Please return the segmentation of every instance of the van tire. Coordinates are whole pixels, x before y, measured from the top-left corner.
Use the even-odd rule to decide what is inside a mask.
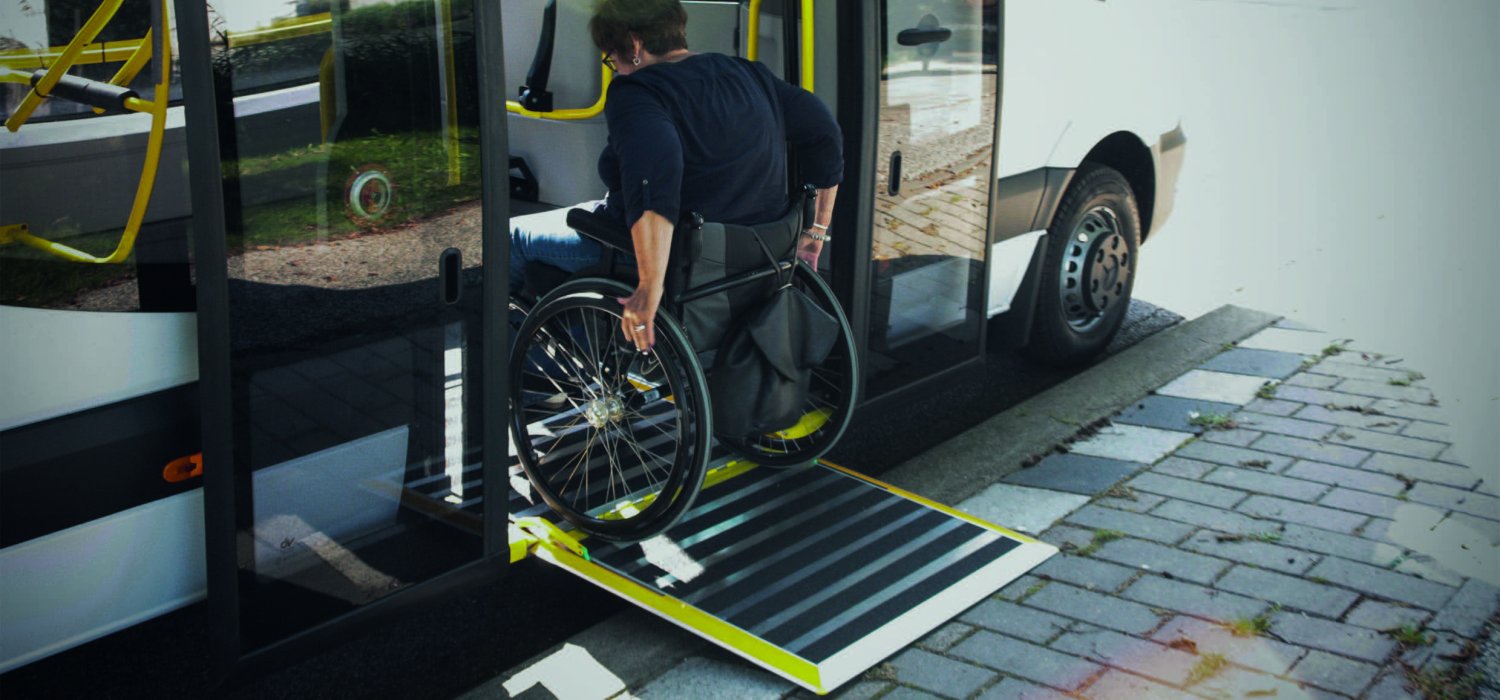
[[[1047,250],[1042,269],[1030,342],[1022,351],[1028,357],[1050,365],[1069,367],[1085,364],[1103,351],[1122,325],[1130,300],[1136,271],[1141,220],[1134,193],[1128,181],[1116,169],[1086,162],[1077,172],[1048,229]]]

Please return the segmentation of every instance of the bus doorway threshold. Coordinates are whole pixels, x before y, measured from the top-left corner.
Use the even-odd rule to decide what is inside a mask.
[[[628,545],[582,540],[544,515],[545,506],[525,508],[525,497],[514,493],[510,537],[513,561],[532,556],[561,568],[813,692],[828,693],[933,630],[1057,553],[1057,548],[827,462],[794,471],[760,467],[744,462],[727,462],[711,470],[694,508],[662,536]]]

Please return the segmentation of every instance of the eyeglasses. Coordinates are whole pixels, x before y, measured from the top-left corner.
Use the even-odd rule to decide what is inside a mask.
[[[603,66],[614,72],[618,72],[616,65],[610,54],[606,53],[602,57],[601,62]]]

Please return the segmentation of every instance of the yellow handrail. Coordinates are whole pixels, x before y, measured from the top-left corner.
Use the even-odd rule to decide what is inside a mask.
[[[560,109],[549,112],[540,112],[526,109],[517,101],[507,100],[506,107],[508,112],[525,117],[555,120],[578,120],[589,119],[603,112],[608,88],[613,76],[613,72],[601,64],[601,86],[599,96],[594,104],[584,108]]]
[[[144,161],[133,204],[122,237],[115,250],[108,256],[100,257],[31,234],[25,224],[4,226],[4,242],[18,242],[74,262],[101,264],[119,263],[129,258],[151,198],[164,140],[171,70],[162,65],[152,100],[133,98],[125,100],[126,109],[151,114],[151,124]],[[79,48],[92,42],[124,0],[105,0],[23,102],[6,124],[11,131],[18,130],[77,57]],[[169,0],[162,0],[160,25],[149,30],[116,78],[132,70],[137,72],[153,54],[152,38],[160,40],[154,54],[160,60],[170,60]]]
[[[814,68],[815,50],[814,0],[802,0],[801,25],[801,65],[800,75],[801,87],[811,92],[814,88],[815,72]],[[763,0],[750,0],[748,11],[746,58],[752,61],[758,61],[760,10]]]
[[[272,26],[236,32],[226,33],[226,43],[229,48],[234,48],[329,32],[332,30],[332,15],[330,11],[316,14],[276,21]]]
[[[72,65],[87,65],[125,61],[137,50],[143,41],[139,39],[130,39],[85,44],[80,50]],[[25,48],[0,50],[0,67],[22,70],[32,70],[46,68],[54,64],[66,49],[66,47],[51,47],[43,49]]]

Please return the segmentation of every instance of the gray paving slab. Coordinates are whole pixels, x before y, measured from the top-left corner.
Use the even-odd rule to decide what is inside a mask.
[[[1155,628],[1160,622],[1160,618],[1148,607],[1110,595],[1087,590],[1066,584],[1054,582],[1025,600],[1025,604],[1057,614],[1130,634],[1143,634]]]
[[[1264,433],[1257,431],[1240,428],[1231,428],[1229,429],[1215,429],[1207,431],[1200,435],[1200,439],[1213,443],[1229,445],[1240,447],[1247,447],[1261,437]]]
[[[1341,380],[1346,379],[1356,379],[1384,383],[1393,380],[1409,380],[1413,379],[1411,370],[1384,366],[1332,362],[1330,363],[1320,363],[1310,368],[1307,372],[1320,375],[1335,377]]]
[[[1158,395],[1175,396],[1181,398],[1244,405],[1255,399],[1262,386],[1269,380],[1262,378],[1207,370],[1193,369],[1155,390]]]
[[[1163,496],[1130,490],[1128,491],[1112,491],[1108,493],[1121,493],[1128,494],[1119,496],[1107,495],[1096,499],[1095,503],[1105,507],[1139,513],[1144,513],[1156,507],[1166,500]]]
[[[964,623],[1041,644],[1056,636],[1072,624],[1071,620],[1042,610],[996,599],[989,599],[975,606],[961,616],[960,620]]]
[[[1294,644],[1322,650],[1374,663],[1381,663],[1395,648],[1395,642],[1388,637],[1372,630],[1290,612],[1282,612],[1273,617],[1271,631],[1280,638]]]
[[[995,595],[1002,600],[1017,601],[1023,600],[1050,583],[1031,574],[1027,574],[1001,588]]]
[[[1298,523],[1350,534],[1369,520],[1366,515],[1309,504],[1275,497],[1256,495],[1248,498],[1236,507],[1236,510],[1256,517],[1290,523]]]
[[[1261,331],[1241,341],[1238,345],[1243,348],[1276,350],[1306,356],[1318,356],[1328,347],[1344,341],[1326,332],[1318,331],[1292,330],[1272,327]]]
[[[1376,402],[1376,398],[1333,391],[1287,385],[1282,384],[1276,387],[1273,398],[1307,404],[1325,406],[1337,406],[1368,407]]]
[[[1339,487],[1334,489],[1318,501],[1320,505],[1382,518],[1392,518],[1406,504],[1402,500],[1369,492]]]
[[[1281,454],[1217,444],[1201,441],[1196,441],[1186,445],[1177,451],[1174,456],[1182,457],[1200,461],[1232,466],[1244,466],[1252,463],[1256,464],[1265,463],[1263,468],[1272,472],[1279,472],[1292,463],[1294,458]],[[1263,440],[1271,436],[1262,436]]]
[[[1418,421],[1414,421],[1399,431],[1399,434],[1414,438],[1450,444],[1454,442],[1454,433],[1448,426]],[[1439,458],[1443,458],[1440,453]]]
[[[1245,348],[1235,348],[1226,351],[1203,363],[1200,368],[1210,370],[1269,378],[1284,379],[1296,373],[1301,369],[1305,355],[1277,351]]]
[[[1222,654],[1236,664],[1275,675],[1283,675],[1305,655],[1305,649],[1262,636],[1237,636],[1223,625],[1186,616],[1179,616],[1170,620],[1151,636],[1155,641],[1166,644],[1179,640],[1190,641],[1198,654]]]
[[[747,664],[693,656],[647,684],[635,695],[645,700],[659,698],[666,700],[678,698],[717,698],[743,700],[778,700],[793,688],[791,683],[758,668]]]
[[[1140,578],[1123,592],[1123,596],[1150,606],[1220,622],[1241,618],[1251,618],[1267,610],[1270,606],[1265,602],[1215,589],[1180,581],[1170,580],[1154,575],[1147,575]]]
[[[1115,423],[1145,426],[1181,432],[1201,433],[1203,429],[1190,423],[1190,415],[1194,413],[1201,415],[1229,415],[1240,407],[1236,404],[1184,398],[1154,394],[1134,403],[1112,419]]]
[[[1364,700],[1416,700],[1421,697],[1408,689],[1408,683],[1402,672],[1398,669],[1393,668],[1388,670],[1378,677],[1376,681],[1364,694]]]
[[[1418,404],[1402,401],[1386,399],[1380,399],[1370,403],[1369,407],[1378,411],[1383,415],[1441,424],[1448,424],[1448,410],[1441,406]]]
[[[1152,473],[1174,476],[1187,479],[1200,479],[1208,473],[1221,465],[1213,463],[1189,459],[1177,455],[1173,455],[1159,462],[1150,469]]]
[[[1413,423],[1410,419],[1380,414],[1379,415],[1337,408],[1331,408],[1323,404],[1301,406],[1291,415],[1295,419],[1341,426],[1388,432],[1399,432]]]
[[[1486,621],[1500,609],[1500,589],[1493,585],[1477,578],[1471,578],[1458,591],[1442,608],[1428,626],[1434,629],[1451,631],[1466,637],[1475,638],[1484,627]]]
[[[1193,528],[1187,525],[1158,517],[1107,508],[1094,504],[1090,504],[1068,515],[1068,522],[1090,528],[1119,531],[1128,535],[1170,544],[1180,541],[1192,533]]]
[[[1246,410],[1262,413],[1281,416],[1290,416],[1306,406],[1304,403],[1274,398],[1267,399],[1263,398],[1257,398],[1245,406]]]
[[[970,625],[959,622],[948,622],[917,642],[920,647],[937,652],[944,652],[974,632],[975,628]]]
[[[1068,690],[1076,689],[1103,668],[1091,661],[1024,641],[981,630],[952,649],[952,655],[1013,676]]]
[[[1151,511],[1150,515],[1171,521],[1178,521],[1221,532],[1245,535],[1255,535],[1277,528],[1277,522],[1262,519],[1241,513],[1176,499],[1170,499]]]
[[[1346,446],[1268,433],[1251,446],[1255,450],[1284,455],[1298,459],[1318,461],[1349,467],[1358,466],[1370,456],[1370,451]]]
[[[986,690],[979,696],[977,700],[1067,700],[1068,696],[1055,690],[1010,677],[1006,677]]]
[[[1051,455],[1035,465],[1013,473],[1004,479],[1005,483],[1070,492],[1075,494],[1094,495],[1101,493],[1145,465],[1138,463],[1073,453]]]
[[[926,691],[906,686],[896,686],[886,695],[882,696],[882,700],[889,698],[889,700],[934,700],[944,697]]]
[[[1362,601],[1346,615],[1343,621],[1350,624],[1382,632],[1404,626],[1420,627],[1432,616],[1432,612],[1421,608],[1371,599],[1367,599]]]
[[[1278,530],[1281,537],[1280,544],[1325,554],[1330,554],[1357,561],[1385,565],[1402,555],[1404,550],[1400,547],[1359,536],[1342,534],[1319,528],[1295,524],[1287,524]]]
[[[1460,512],[1492,520],[1500,520],[1500,498],[1482,493],[1430,483],[1419,483],[1408,492],[1410,501],[1443,507]]]
[[[1378,665],[1349,659],[1322,651],[1315,650],[1307,654],[1289,674],[1290,678],[1340,693],[1357,696],[1373,682],[1381,669]]]
[[[914,686],[943,697],[956,698],[965,698],[986,685],[998,675],[992,671],[951,659],[919,649],[907,649],[894,657],[891,662],[898,682]],[[703,697],[695,695],[679,695],[678,697]]]
[[[1235,422],[1242,427],[1265,433],[1271,433],[1313,440],[1321,440],[1335,431],[1335,427],[1325,423],[1251,412],[1245,411],[1235,415]]]
[[[1201,481],[1185,479],[1147,471],[1125,483],[1138,490],[1187,501],[1195,502],[1221,508],[1229,508],[1242,501],[1249,495],[1245,492],[1205,483]]]
[[[1214,584],[1217,588],[1259,599],[1288,608],[1300,610],[1331,618],[1339,618],[1359,599],[1359,595],[1352,591],[1270,571],[1241,565],[1236,567]]]
[[[1407,386],[1392,385],[1385,381],[1372,381],[1356,379],[1349,379],[1340,383],[1336,390],[1342,393],[1347,393],[1385,399],[1397,400],[1421,405],[1430,403],[1434,398],[1432,392],[1429,388],[1415,385]]]
[[[1371,451],[1387,452],[1422,459],[1435,459],[1448,444],[1372,430],[1348,427],[1334,432],[1328,439],[1347,445]]]
[[[1386,453],[1374,453],[1369,460],[1359,465],[1361,469],[1370,470],[1382,473],[1452,486],[1462,489],[1473,489],[1481,478],[1470,468],[1437,461],[1418,459],[1410,457]]]
[[[1431,610],[1437,610],[1457,592],[1451,587],[1369,565],[1335,557],[1331,557],[1320,562],[1309,571],[1309,576],[1318,577],[1367,594],[1421,606]]]
[[[1194,438],[1191,433],[1165,430],[1149,427],[1121,424],[1112,424],[1101,428],[1089,438],[1069,444],[1069,450],[1073,453],[1146,464],[1153,463],[1170,454],[1186,441]]]
[[[1205,584],[1210,583],[1232,564],[1217,558],[1188,552],[1141,539],[1126,538],[1107,543],[1093,555],[1098,558],[1112,561],[1138,569],[1156,572],[1174,578]]]
[[[1112,667],[1124,669],[1140,675],[1152,677],[1179,686],[1186,680],[1198,659],[1194,655],[1143,639],[1104,629],[1092,629],[1085,631],[1069,631],[1050,644],[1051,648],[1082,656]]]
[[[1094,536],[1094,529],[1079,527],[1065,523],[1058,523],[1045,531],[1038,537],[1043,541],[1058,547],[1063,550],[1085,547],[1091,542]]]
[[[1204,477],[1206,482],[1244,491],[1274,496],[1307,502],[1315,501],[1331,489],[1329,484],[1267,473],[1263,470],[1223,466]]]
[[[1038,575],[1073,584],[1086,589],[1108,592],[1116,591],[1126,582],[1138,574],[1140,570],[1085,556],[1079,556],[1068,554],[1060,554],[1045,561],[1033,571]]]
[[[1318,389],[1331,389],[1342,381],[1342,378],[1330,376],[1307,373],[1300,373],[1285,379],[1284,381],[1287,385],[1313,388]]]
[[[1025,533],[1038,533],[1044,531],[1059,519],[1088,501],[1089,497],[1084,495],[1006,484],[992,484],[973,496],[957,504],[958,510],[994,523],[1004,523],[1006,527]]]
[[[1110,670],[1089,687],[1081,693],[1082,697],[1094,700],[1118,700],[1126,698],[1148,698],[1166,700],[1198,700],[1198,697],[1165,685],[1118,670]]]
[[[1387,496],[1394,496],[1406,490],[1406,484],[1391,475],[1311,461],[1299,460],[1290,466],[1283,474],[1288,477],[1365,491]]]
[[[1239,563],[1243,563],[1294,575],[1304,573],[1321,559],[1320,555],[1280,545],[1268,540],[1280,541],[1280,534],[1270,530],[1260,535],[1261,539],[1235,539],[1220,533],[1201,531],[1182,544],[1185,549]]]
[[[1212,676],[1193,685],[1190,689],[1197,694],[1213,698],[1275,698],[1279,700],[1315,700],[1317,696],[1310,689],[1286,680],[1236,667],[1229,666]]]

